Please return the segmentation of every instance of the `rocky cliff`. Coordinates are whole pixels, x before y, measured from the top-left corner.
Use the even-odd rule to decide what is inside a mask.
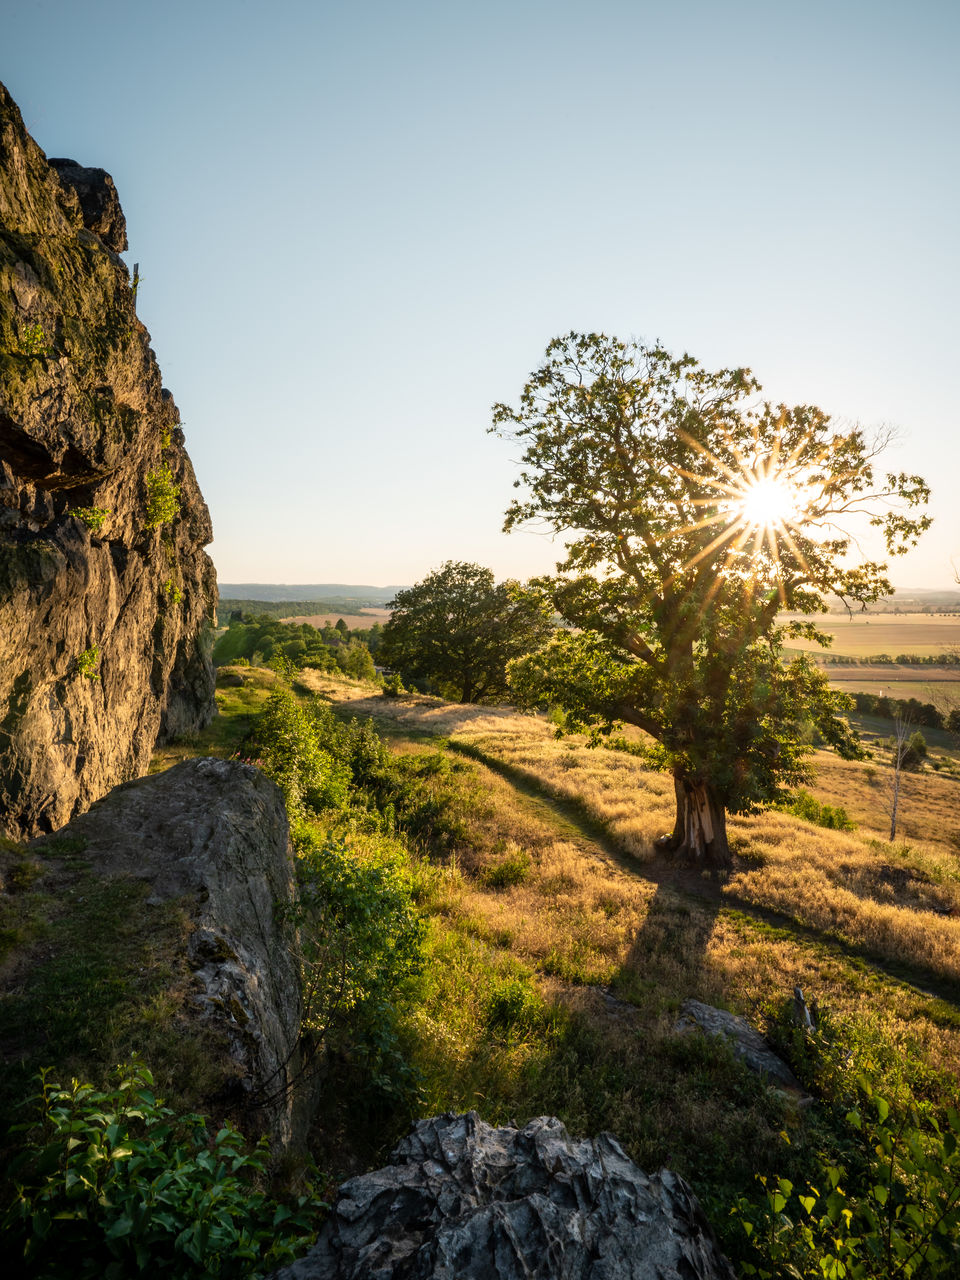
[[[15,837],[55,830],[116,784],[143,773],[157,740],[202,727],[213,713],[213,674],[206,647],[216,594],[214,567],[202,549],[212,538],[209,516],[186,453],[177,408],[162,383],[148,333],[136,315],[135,285],[118,253],[127,247],[125,223],[110,175],[66,160],[49,161],[26,131],[16,105],[0,84],[0,829]]]

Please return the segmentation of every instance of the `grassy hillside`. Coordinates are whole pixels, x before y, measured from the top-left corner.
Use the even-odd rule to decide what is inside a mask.
[[[960,782],[928,771],[906,779],[903,842],[883,841],[885,763],[848,764],[817,753],[813,796],[844,808],[859,825],[855,832],[828,830],[779,811],[731,820],[735,867],[724,880],[695,875],[656,856],[652,841],[673,823],[672,781],[628,753],[588,748],[580,738],[557,739],[543,718],[421,697],[386,698],[376,687],[307,669],[294,681],[292,702],[326,734],[325,796],[298,813],[300,850],[335,848],[363,876],[389,864],[408,886],[425,928],[421,955],[386,1004],[371,1007],[332,1041],[323,1103],[310,1144],[325,1175],[335,1179],[376,1163],[414,1116],[473,1107],[492,1122],[556,1113],[574,1134],[612,1130],[643,1168],[670,1167],[690,1180],[738,1265],[778,1276],[778,1234],[785,1230],[757,1176],[786,1176],[798,1187],[826,1182],[825,1168],[844,1168],[844,1186],[868,1197],[877,1177],[874,1158],[844,1116],[863,1105],[866,1078],[901,1118],[918,1106],[926,1143],[956,1097],[960,1053]],[[163,749],[153,763],[157,770],[193,754],[257,754],[270,769],[262,711],[282,682],[271,670],[237,668],[247,683],[218,691],[221,715],[205,733]],[[815,1103],[770,1087],[743,1067],[724,1044],[677,1032],[679,1006],[690,997],[742,1014],[785,1052]],[[804,1040],[788,1017],[796,985],[821,1006],[820,1031]],[[103,1048],[81,1064],[102,1071]]]

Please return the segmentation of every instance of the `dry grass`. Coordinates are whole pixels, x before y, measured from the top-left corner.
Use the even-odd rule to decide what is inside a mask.
[[[689,996],[743,1012],[762,1026],[773,1005],[797,984],[841,1016],[871,1016],[888,1044],[907,1046],[936,1069],[956,1072],[960,1057],[960,1016],[943,1016],[940,1002],[862,962],[826,940],[770,925],[725,903],[718,895],[700,898],[687,887],[656,882],[633,862],[604,847],[542,800],[518,791],[493,770],[477,762],[472,769],[491,805],[484,818],[499,842],[508,840],[531,855],[531,872],[523,882],[496,892],[485,887],[480,876],[449,879],[443,901],[434,905],[444,928],[500,956],[510,957],[537,973],[544,998],[577,1010],[599,1036],[603,1053],[617,1055],[628,1042],[635,1054],[639,1038],[652,1057],[668,1054],[679,1004]],[[863,902],[827,883],[820,908],[826,922],[836,924],[837,908],[852,899],[858,929],[879,931],[882,945],[889,920],[871,906],[876,885],[867,883]],[[908,940],[901,931],[891,949],[922,948],[928,963],[949,972],[957,955],[933,954],[933,938],[918,936],[919,913],[907,913]],[[730,886],[745,895],[754,888],[771,900],[789,885],[784,870],[774,863],[768,880],[754,887],[746,877]],[[527,1043],[497,1068],[517,1073],[536,1056],[536,1046]],[[440,1018],[433,1030],[424,1022],[422,1035],[453,1036],[468,1057],[468,1042]],[[758,830],[758,839],[772,840],[801,826],[783,815],[780,828]],[[461,992],[465,1025],[477,1022],[467,1006],[478,998]],[[815,881],[824,871],[820,865],[807,878]],[[793,902],[785,901],[786,914],[796,914]],[[628,1004],[609,1000],[608,990]]]
[[[956,778],[927,771],[917,772],[904,771],[901,776],[901,788],[898,815],[898,840],[920,845],[923,852],[938,859],[944,857],[952,866],[960,849],[960,784]],[[889,833],[892,779],[892,769],[879,759],[863,763],[844,761],[827,751],[820,751],[812,758],[816,777],[811,792],[824,802],[843,806],[860,827],[861,836],[885,839]]]
[[[825,830],[788,815],[773,812],[730,819],[729,832],[738,855],[736,868],[722,887],[721,898],[774,913],[886,963],[918,968],[940,982],[960,983],[960,859],[949,838],[956,829],[960,785],[932,774],[909,777],[904,795],[904,834],[916,830],[933,839],[909,852],[877,841],[885,826],[882,817],[861,834]],[[318,676],[317,685],[358,714],[370,714],[406,730],[440,735],[564,801],[602,829],[639,872],[656,862],[653,840],[673,826],[673,787],[670,777],[644,769],[634,756],[586,747],[579,739],[557,740],[542,718],[518,714],[507,708],[467,707],[419,697],[394,700],[358,695],[358,688]],[[547,916],[557,920],[557,936],[589,940],[589,981],[599,980],[614,971],[618,943],[636,922],[617,922],[593,904],[576,854],[560,849],[541,871],[556,885]],[[879,806],[863,765],[831,760],[819,752],[817,795],[843,805],[862,821]],[[544,922],[519,924],[513,911],[500,924],[515,936],[522,953],[542,965],[554,944],[545,942]],[[571,973],[583,967],[568,943],[559,942],[553,971]],[[519,907],[525,920],[532,909]],[[652,879],[644,892],[652,895]]]

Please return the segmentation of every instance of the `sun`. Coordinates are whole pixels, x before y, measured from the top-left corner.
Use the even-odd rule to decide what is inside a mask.
[[[728,439],[724,458],[685,434],[683,439],[708,466],[708,470],[676,467],[679,476],[691,486],[688,500],[699,516],[677,531],[675,536],[699,534],[703,540],[683,565],[682,573],[709,559],[719,556],[717,581],[731,574],[747,575],[751,581],[775,583],[782,598],[785,594],[783,582],[785,561],[808,569],[803,547],[809,522],[822,515],[823,501],[822,481],[817,474],[818,457],[810,453],[811,436],[806,435],[786,450],[779,434],[764,447],[756,437],[751,448],[744,450]]]
[[[780,530],[795,522],[799,514],[799,496],[797,486],[786,475],[768,475],[753,479],[744,477],[742,495],[735,499],[732,512],[743,524],[753,528]]]

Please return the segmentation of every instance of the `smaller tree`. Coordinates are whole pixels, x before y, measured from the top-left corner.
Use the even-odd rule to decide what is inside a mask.
[[[389,606],[394,610],[383,630],[378,660],[401,673],[405,680],[428,679],[450,697],[462,702],[480,702],[504,697],[507,692],[506,663],[539,647],[552,630],[551,607],[541,595],[511,580],[496,584],[491,571],[476,564],[449,561],[411,588],[399,592]]]

